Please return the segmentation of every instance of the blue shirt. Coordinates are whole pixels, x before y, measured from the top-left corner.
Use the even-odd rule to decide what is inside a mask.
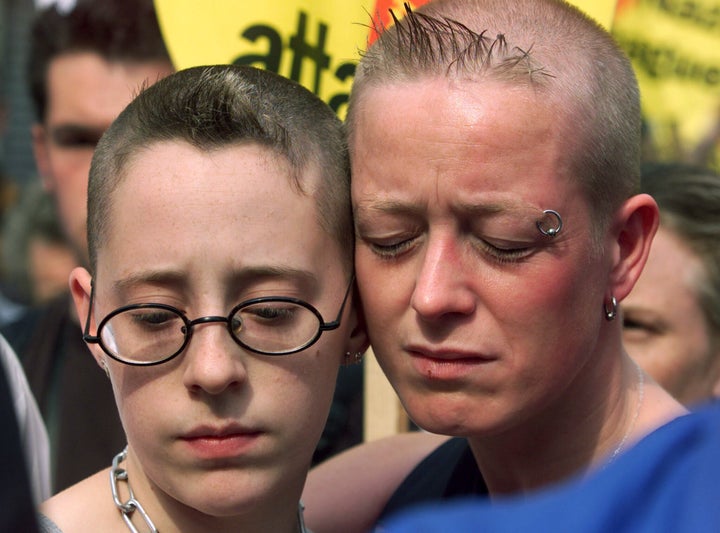
[[[490,532],[495,533],[525,532],[542,533],[659,533],[720,533],[720,402],[673,421],[653,432],[605,468],[586,478],[573,480],[523,499],[511,498],[491,503],[486,499],[465,499],[456,503],[428,505],[397,515],[377,530],[386,533]]]

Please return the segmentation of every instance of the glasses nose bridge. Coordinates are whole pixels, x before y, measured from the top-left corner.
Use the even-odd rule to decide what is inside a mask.
[[[229,317],[225,316],[210,316],[200,317],[195,319],[188,322],[188,329],[190,333],[193,330],[195,326],[200,324],[215,323],[220,323],[229,324]]]

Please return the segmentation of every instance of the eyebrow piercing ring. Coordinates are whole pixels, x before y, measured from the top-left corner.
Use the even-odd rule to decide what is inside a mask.
[[[541,220],[536,221],[536,225],[539,231],[544,235],[553,238],[559,234],[563,227],[563,223],[562,218],[558,212],[552,209],[548,209],[543,211],[543,215],[549,215],[553,217],[557,220],[557,226],[546,229],[543,226]]]

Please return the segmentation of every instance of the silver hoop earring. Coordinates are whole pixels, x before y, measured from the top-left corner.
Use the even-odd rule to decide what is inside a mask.
[[[345,355],[345,365],[348,366],[352,364],[357,364],[361,363],[365,352],[356,352],[353,354],[348,351]]]
[[[618,309],[618,304],[616,298],[613,296],[611,296],[610,305],[610,309],[608,309],[607,303],[604,303],[604,309],[605,317],[607,321],[612,321],[616,318]]]
[[[561,231],[563,227],[563,223],[562,218],[558,212],[554,210],[548,209],[543,211],[543,215],[548,215],[556,219],[557,223],[556,227],[551,227],[547,229],[544,228],[542,224],[543,221],[541,220],[536,221],[536,225],[539,231],[544,235],[548,237],[553,238],[557,236]]]

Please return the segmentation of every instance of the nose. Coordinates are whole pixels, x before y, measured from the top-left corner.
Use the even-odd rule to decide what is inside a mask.
[[[226,317],[210,316],[194,320],[190,324],[192,335],[183,357],[185,366],[183,378],[185,386],[192,391],[203,391],[212,395],[218,395],[229,389],[236,388],[246,381],[247,375],[244,358],[237,356],[241,349],[229,335]]]
[[[434,320],[451,315],[468,315],[473,313],[476,307],[476,296],[468,283],[468,279],[473,273],[468,271],[467,258],[463,252],[462,244],[455,235],[450,233],[429,238],[426,250],[416,280],[410,304],[423,320]]]

